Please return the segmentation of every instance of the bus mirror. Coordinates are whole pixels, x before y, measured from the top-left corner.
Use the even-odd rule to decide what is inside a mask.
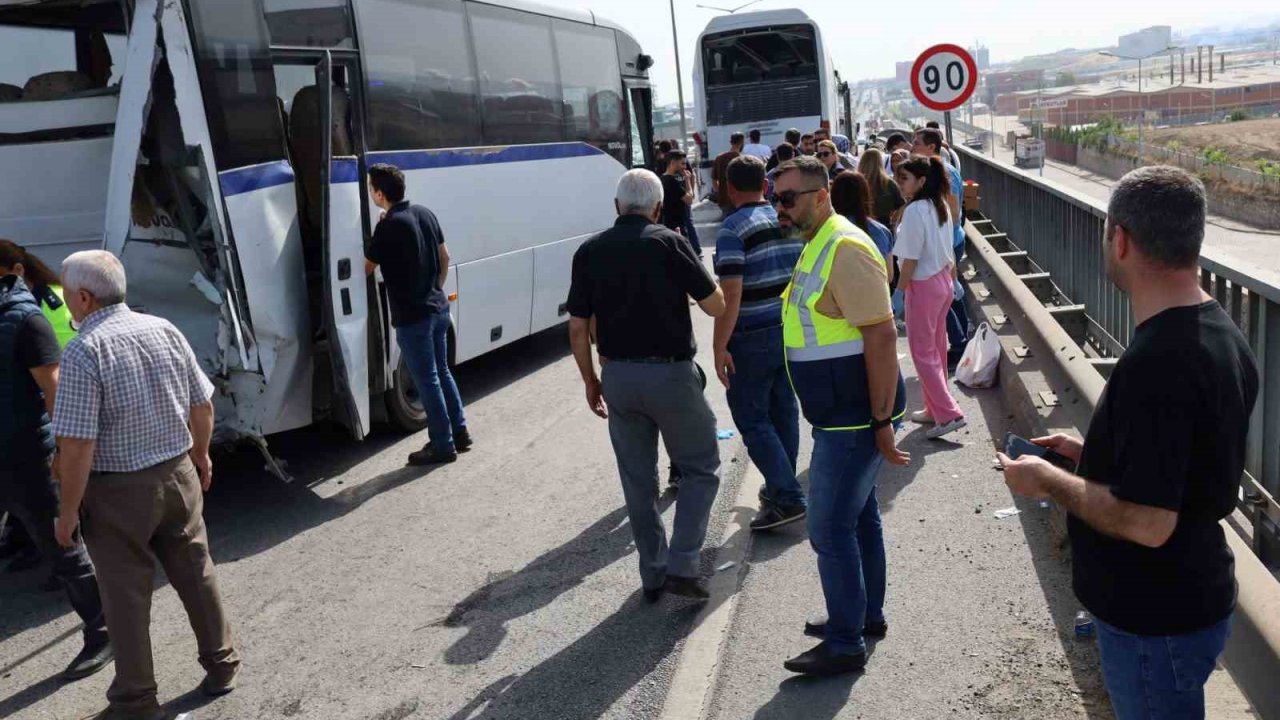
[[[638,56],[636,63],[636,67],[638,71],[643,72],[647,70],[653,66],[654,60],[652,56],[643,53]]]

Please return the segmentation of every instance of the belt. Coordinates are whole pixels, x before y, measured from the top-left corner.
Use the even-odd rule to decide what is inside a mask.
[[[606,358],[611,362],[642,364],[668,364],[692,361],[692,357],[673,357],[651,356],[649,357],[627,358]]]

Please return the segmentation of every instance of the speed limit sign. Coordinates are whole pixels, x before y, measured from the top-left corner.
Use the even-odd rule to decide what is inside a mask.
[[[959,46],[951,44],[940,44],[927,49],[916,60],[911,71],[911,84],[914,95],[921,104],[936,111],[949,111],[965,103],[975,90],[978,79],[976,63],[970,54]]]

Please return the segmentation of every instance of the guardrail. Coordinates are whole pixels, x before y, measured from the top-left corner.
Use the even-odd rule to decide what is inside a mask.
[[[1101,246],[1107,210],[1099,201],[1022,172],[960,147],[964,175],[980,185],[983,212],[1050,277],[1063,303],[1085,305],[1090,322],[1088,339],[1100,357],[1117,356],[1132,338],[1134,326],[1128,298],[1106,278]],[[1280,505],[1273,499],[1280,494],[1280,288],[1271,280],[1241,270],[1211,248],[1204,248],[1201,260],[1202,286],[1220,302],[1245,335],[1258,360],[1261,381],[1259,395],[1251,425],[1240,507],[1252,524],[1254,549],[1267,564],[1280,563]]]
[[[959,147],[965,175],[980,184],[982,211],[999,233],[988,235],[971,226],[967,231],[976,251],[991,265],[995,279],[1049,347],[1062,349],[1053,358],[1092,410],[1101,398],[1104,356],[1118,354],[1131,339],[1134,327],[1127,298],[1106,279],[1101,246],[1106,213],[1101,203]],[[1280,719],[1280,693],[1275,692],[1275,678],[1280,676],[1280,583],[1263,562],[1276,560],[1280,511],[1272,492],[1280,481],[1280,287],[1270,279],[1242,271],[1209,248],[1201,257],[1201,285],[1219,301],[1244,332],[1258,359],[1261,378],[1259,398],[1251,424],[1246,472],[1241,481],[1240,509],[1252,525],[1252,549],[1224,521],[1224,528],[1235,555],[1239,592],[1232,634],[1222,660],[1262,718]],[[1069,338],[1044,303],[1085,306],[1089,317],[1086,330]],[[1083,334],[1085,348],[1099,359],[1086,360],[1077,343]],[[1015,260],[1024,266],[1016,272],[1009,263]]]

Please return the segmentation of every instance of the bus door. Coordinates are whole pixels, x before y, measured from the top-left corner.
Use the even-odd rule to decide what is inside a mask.
[[[325,50],[314,67],[314,90],[312,103],[293,102],[290,123],[296,127],[308,121],[298,113],[315,113],[314,124],[319,130],[311,140],[317,143],[315,165],[319,172],[316,185],[315,207],[307,208],[317,226],[311,229],[318,242],[320,311],[324,331],[323,350],[327,352],[332,367],[334,396],[338,419],[346,425],[356,439],[363,439],[370,429],[369,309],[364,251],[363,189],[362,172],[351,130],[351,115],[359,107],[334,80],[338,68],[350,81],[357,77],[349,59],[339,59],[336,68],[334,55]],[[303,151],[300,138],[293,138],[296,151]]]
[[[639,168],[652,169],[653,136],[652,131],[652,99],[651,90],[647,81],[640,82],[625,80],[629,118],[631,153],[630,151],[631,168]]]

